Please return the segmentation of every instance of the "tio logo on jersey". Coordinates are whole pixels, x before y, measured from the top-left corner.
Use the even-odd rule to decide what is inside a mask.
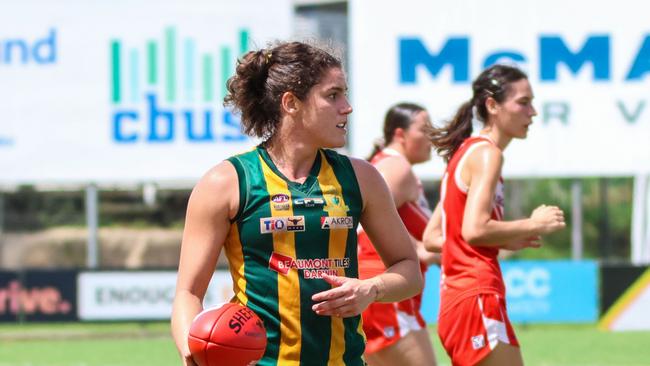
[[[280,232],[305,232],[305,221],[304,216],[290,216],[288,217],[269,217],[260,219],[260,232],[263,234],[267,233]]]

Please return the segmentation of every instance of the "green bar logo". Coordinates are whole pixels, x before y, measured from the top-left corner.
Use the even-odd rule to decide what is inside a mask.
[[[226,93],[226,82],[234,72],[235,60],[249,50],[250,38],[248,28],[241,28],[234,33],[232,44],[217,44],[208,51],[197,50],[197,40],[182,35],[175,27],[167,27],[159,35],[159,39],[147,39],[137,48],[120,39],[112,39],[109,44],[110,78],[110,101],[112,105],[112,141],[122,144],[151,143],[170,143],[179,139],[191,143],[201,143],[223,141],[242,141],[248,138],[241,133],[239,116],[221,107],[222,101]]]

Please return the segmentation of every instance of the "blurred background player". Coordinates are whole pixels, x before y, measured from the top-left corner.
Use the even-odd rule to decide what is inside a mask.
[[[262,319],[267,331],[268,343],[265,355],[258,365],[363,365],[364,338],[361,329],[361,312],[373,301],[398,301],[422,291],[422,280],[415,253],[381,176],[365,161],[346,157],[326,148],[343,147],[346,138],[348,114],[353,111],[347,99],[347,84],[340,60],[323,50],[300,42],[286,42],[267,49],[248,52],[238,64],[235,75],[228,82],[228,93],[225,102],[241,112],[243,131],[264,141],[254,149],[223,161],[207,172],[196,185],[189,200],[182,244],[172,319],[172,330],[177,347],[186,365],[193,365],[187,343],[188,330],[194,316],[201,311],[203,298],[212,275],[221,249],[225,248],[233,281],[235,296],[232,301],[248,306]],[[363,224],[386,264],[386,272],[366,280],[358,280],[356,230],[359,221]]]
[[[513,221],[503,221],[503,180],[501,176],[503,161],[503,151],[514,138],[525,139],[536,112],[533,106],[533,93],[526,75],[517,68],[501,65],[495,65],[483,71],[472,84],[473,97],[461,106],[452,120],[446,127],[434,129],[432,140],[437,151],[447,162],[447,168],[441,183],[441,200],[425,233],[425,243],[430,243],[434,250],[442,237],[441,300],[438,328],[440,338],[454,365],[522,365],[523,361],[519,346],[506,312],[505,287],[497,257],[500,249],[516,250],[540,247],[540,236],[566,227],[563,213],[558,207],[542,205],[534,210],[529,218]],[[477,136],[471,137],[474,114],[485,126]]]
[[[390,190],[400,216],[411,236],[411,242],[416,249],[423,275],[430,264],[439,262],[439,255],[426,250],[421,242],[423,233],[430,216],[431,212],[423,193],[422,184],[413,171],[412,165],[429,161],[432,147],[430,137],[432,127],[429,115],[423,107],[410,103],[400,103],[390,108],[386,114],[383,127],[383,141],[375,146],[369,160],[382,175]],[[363,314],[363,326],[367,338],[366,353],[366,360],[370,366],[393,365],[436,365],[435,355],[425,322],[420,312],[422,293],[413,297],[396,303],[372,303]],[[360,278],[370,278],[385,271],[383,263],[363,227],[358,230],[359,242],[359,266]]]

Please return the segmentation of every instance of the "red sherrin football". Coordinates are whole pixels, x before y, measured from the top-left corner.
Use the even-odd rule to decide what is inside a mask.
[[[267,340],[266,331],[260,318],[249,308],[235,303],[227,303],[221,306],[204,310],[195,317],[189,331],[188,344],[194,360],[200,366],[246,366],[255,365],[262,357],[265,351]]]

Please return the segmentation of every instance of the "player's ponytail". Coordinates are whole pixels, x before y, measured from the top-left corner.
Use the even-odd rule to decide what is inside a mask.
[[[451,122],[445,127],[432,129],[431,138],[433,144],[437,152],[444,160],[448,162],[463,141],[471,135],[473,129],[472,125],[473,115],[473,104],[471,100],[464,103],[460,106]]]
[[[386,145],[384,140],[385,139],[381,138],[376,140],[373,143],[373,148],[371,152],[366,158],[367,161],[371,161],[375,155],[384,149]]]

